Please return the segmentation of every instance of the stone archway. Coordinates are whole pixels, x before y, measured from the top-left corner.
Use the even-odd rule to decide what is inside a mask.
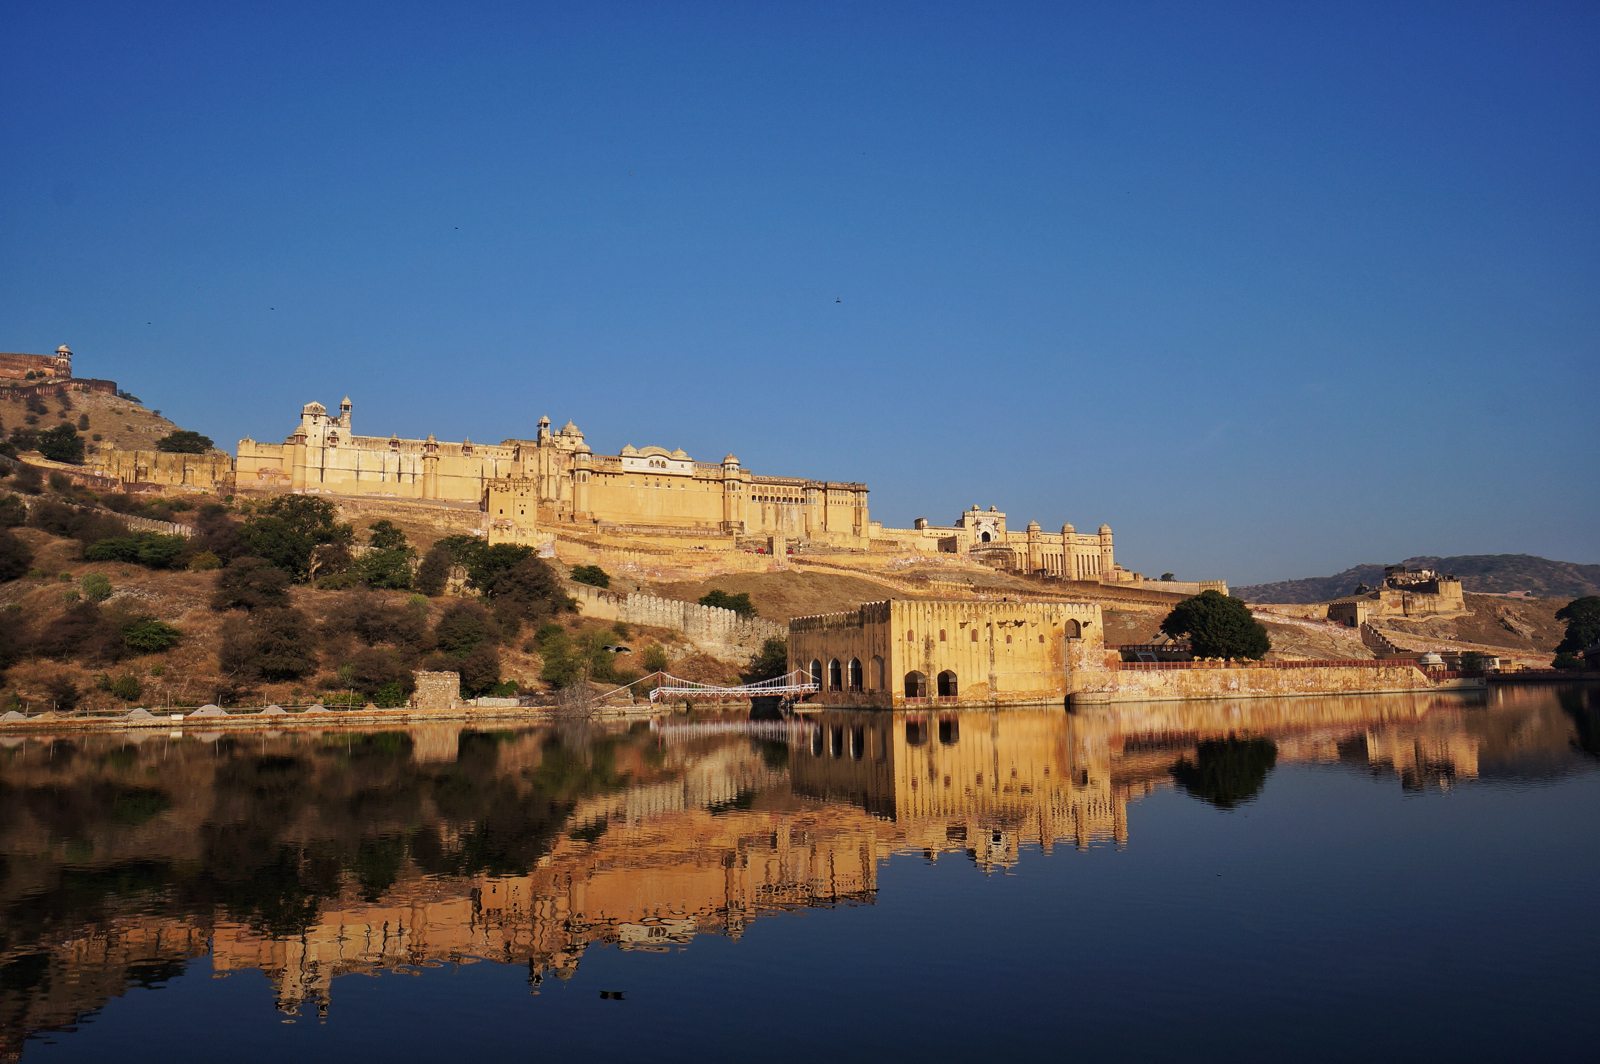
[[[904,680],[904,690],[906,698],[928,698],[928,683],[926,675],[919,671],[913,671],[906,674]]]
[[[952,670],[944,670],[937,675],[937,695],[942,698],[953,698],[958,696],[958,682],[956,673]]]

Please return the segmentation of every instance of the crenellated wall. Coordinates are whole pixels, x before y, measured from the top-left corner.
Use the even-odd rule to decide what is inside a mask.
[[[584,616],[625,623],[667,628],[683,633],[703,649],[716,656],[740,660],[757,650],[767,638],[785,638],[789,632],[784,626],[759,618],[745,618],[730,610],[640,593],[621,593],[577,583],[567,585],[568,593],[577,601]]]

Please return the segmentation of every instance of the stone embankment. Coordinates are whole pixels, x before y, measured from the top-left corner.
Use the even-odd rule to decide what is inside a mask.
[[[578,603],[584,616],[624,623],[658,627],[679,631],[709,654],[730,660],[742,660],[760,648],[767,638],[787,638],[787,627],[756,617],[745,618],[730,610],[636,592],[620,593],[576,583],[568,585],[567,590]]]
[[[1381,661],[1265,662],[1248,665],[1240,663],[1122,663],[1108,670],[1076,676],[1071,698],[1073,705],[1106,703],[1229,698],[1270,698],[1291,696],[1416,692],[1483,689],[1483,678],[1461,678],[1454,674],[1430,673],[1418,667],[1414,658]]]

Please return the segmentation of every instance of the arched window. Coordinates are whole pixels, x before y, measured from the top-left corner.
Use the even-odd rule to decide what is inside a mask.
[[[874,656],[872,660],[871,689],[881,691],[886,688],[885,660],[880,656]]]
[[[843,690],[841,663],[836,659],[831,659],[828,666],[828,690],[833,691]]]
[[[809,669],[810,681],[817,684],[820,691],[823,679],[822,664],[818,659],[813,659],[810,664]]]
[[[927,676],[919,671],[913,671],[905,674],[904,685],[905,698],[926,698],[928,694]]]
[[[947,641],[947,629],[940,629],[939,636],[939,640],[941,643]]]
[[[1082,628],[1079,622],[1075,619],[1068,619],[1065,625],[1066,638],[1071,639],[1079,639],[1082,635]]]
[[[848,689],[853,692],[861,692],[863,688],[863,679],[861,663],[858,658],[852,658],[847,667],[847,677]]]
[[[980,542],[987,543],[991,542],[991,533],[987,531],[983,531],[980,536]]]
[[[909,642],[915,642],[915,635],[914,630],[909,630],[908,628],[906,635],[906,640]]]
[[[937,677],[937,692],[939,697],[956,697],[958,693],[958,686],[956,673],[951,670],[946,670],[939,673]]]
[[[979,633],[977,628],[975,625],[970,632],[970,641],[975,642],[979,641]]]

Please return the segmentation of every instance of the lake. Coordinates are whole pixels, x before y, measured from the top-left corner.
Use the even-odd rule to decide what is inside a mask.
[[[608,728],[583,722],[483,732],[443,724],[388,732],[137,732],[0,739],[0,1060],[445,1059],[484,1050],[522,1058],[844,1060],[1169,1056],[1269,1059],[1587,1057],[1600,1037],[1600,927],[1593,916],[1600,877],[1600,688],[1525,686],[1468,696],[1378,696],[949,713],[825,712],[782,724],[710,718]]]

